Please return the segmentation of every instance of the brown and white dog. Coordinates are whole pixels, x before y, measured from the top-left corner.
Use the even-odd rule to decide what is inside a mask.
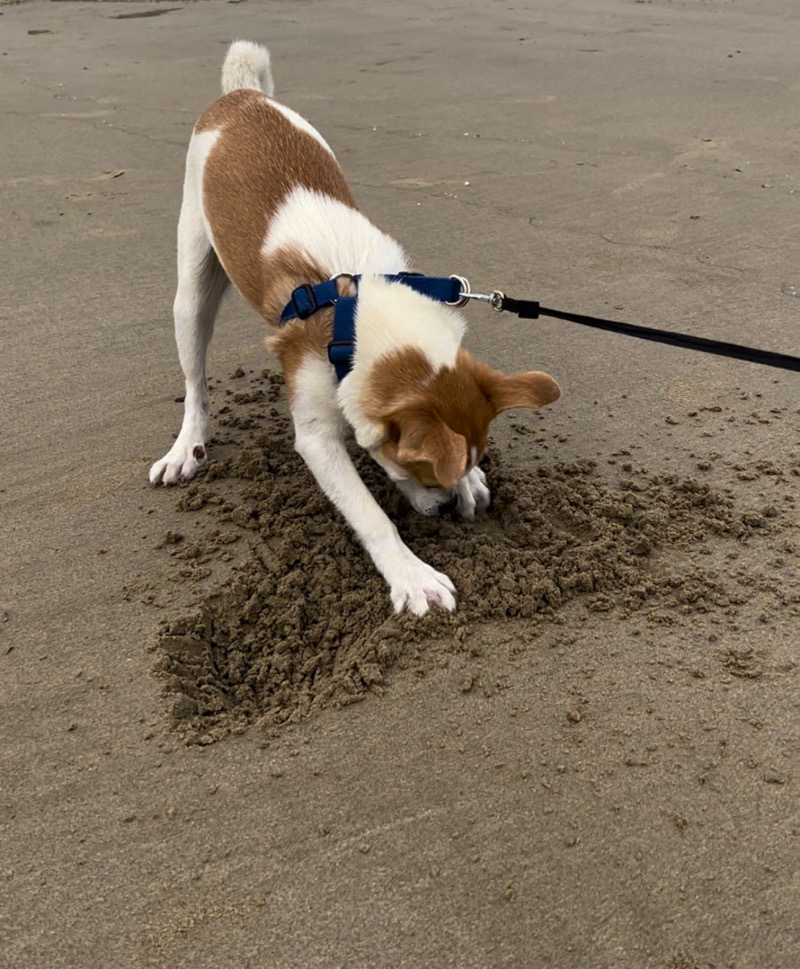
[[[327,355],[334,311],[328,308],[276,330],[267,342],[283,366],[298,450],[326,494],[348,521],[389,585],[394,609],[423,615],[433,603],[454,610],[455,588],[449,578],[414,556],[361,480],[344,447],[347,425],[418,511],[429,515],[453,508],[468,520],[490,503],[485,476],[479,467],[493,417],[511,407],[538,407],[558,399],[561,390],[549,375],[535,372],[506,376],[491,369],[459,347],[466,325],[457,310],[381,277],[409,270],[408,258],[398,243],[372,225],[360,212],[329,145],[305,119],[274,100],[268,50],[241,40],[230,46],[222,71],[223,95],[200,116],[189,144],[178,232],[178,283],[174,306],[176,340],[186,383],[185,410],[181,431],[169,452],[152,466],[149,481],[167,485],[192,478],[205,460],[209,404],[204,362],[219,304],[229,280],[273,327],[295,288],[347,274],[360,274],[355,325],[355,349],[350,373],[339,383]]]

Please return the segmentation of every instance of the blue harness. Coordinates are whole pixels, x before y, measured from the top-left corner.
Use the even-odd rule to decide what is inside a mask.
[[[283,309],[280,319],[281,326],[296,318],[304,320],[321,309],[331,306],[335,307],[332,338],[328,346],[328,356],[340,382],[350,371],[355,345],[355,316],[357,297],[343,297],[338,294],[337,277],[315,285],[304,284],[293,291],[290,302]],[[454,306],[464,304],[463,292],[468,291],[468,285],[460,276],[432,277],[416,273],[404,272],[399,274],[380,276],[387,281],[401,283],[434,300]],[[361,275],[349,277],[358,285]]]

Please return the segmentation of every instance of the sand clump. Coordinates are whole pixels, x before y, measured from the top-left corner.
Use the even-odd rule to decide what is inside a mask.
[[[628,462],[608,481],[591,461],[543,464],[534,471],[523,470],[496,447],[483,461],[494,495],[491,509],[471,524],[450,518],[430,519],[415,514],[367,456],[353,453],[362,477],[415,553],[452,577],[458,591],[458,611],[452,615],[437,610],[420,619],[392,614],[387,588],[356,540],[321,492],[293,448],[291,424],[278,402],[282,379],[268,371],[249,377],[237,370],[218,413],[219,444],[233,444],[229,454],[212,460],[199,479],[180,491],[179,508],[202,517],[205,531],[192,541],[169,531],[161,544],[175,559],[179,574],[196,580],[209,577],[211,558],[237,558],[228,576],[200,592],[195,609],[162,623],[156,643],[158,673],[164,677],[173,719],[190,741],[205,743],[255,722],[269,727],[304,718],[320,707],[347,704],[384,689],[387,670],[436,655],[469,649],[470,639],[486,624],[516,622],[527,637],[543,622],[563,621],[563,608],[579,600],[588,612],[626,618],[636,615],[653,624],[670,624],[711,611],[732,617],[749,598],[747,570],[718,566],[729,549],[769,536],[785,561],[796,554],[787,531],[791,521],[779,504],[740,507],[732,494],[692,477],[653,473]],[[798,596],[779,579],[760,577],[757,586],[796,612]],[[724,659],[735,676],[758,675],[745,652]],[[230,547],[244,538],[249,548],[232,557]]]

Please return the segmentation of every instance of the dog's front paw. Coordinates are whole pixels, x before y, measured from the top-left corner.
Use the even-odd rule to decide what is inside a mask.
[[[206,462],[207,454],[205,446],[201,440],[183,443],[179,437],[168,453],[161,459],[153,464],[149,473],[149,481],[153,484],[173,485],[181,481],[187,481],[194,477],[200,467]]]
[[[457,511],[464,519],[473,520],[476,511],[482,511],[490,507],[491,497],[484,472],[476,466],[462,478],[457,487]]]
[[[406,610],[419,617],[427,612],[430,606],[435,605],[441,606],[452,612],[456,607],[455,588],[448,576],[435,570],[415,556],[411,557],[391,579],[391,597],[395,612],[400,613]]]

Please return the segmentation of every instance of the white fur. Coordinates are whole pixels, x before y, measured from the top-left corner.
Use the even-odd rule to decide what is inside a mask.
[[[412,346],[424,353],[434,370],[455,365],[457,353],[466,328],[465,320],[458,312],[442,303],[421,294],[404,284],[366,275],[360,282],[356,319],[357,344],[352,370],[370,368],[385,354],[399,347]]]
[[[203,225],[208,241],[213,245],[212,228],[206,216],[203,204],[203,173],[208,158],[220,135],[219,130],[206,130],[192,135],[187,152],[186,169],[184,182],[183,205],[192,210],[184,215],[193,221],[199,218]],[[178,249],[179,259],[182,247],[179,243]],[[181,223],[179,218],[179,234]],[[185,214],[182,209],[181,217]]]
[[[205,162],[219,135],[215,130],[192,135],[187,153],[183,198],[178,226],[178,285],[173,306],[176,342],[185,379],[185,396],[184,415],[180,433],[169,452],[150,468],[150,481],[167,485],[192,478],[206,460],[205,444],[208,426],[208,395],[205,370],[206,351],[213,332],[214,319],[225,284],[224,280],[217,280],[215,286],[207,285],[204,265],[212,249],[213,236],[202,206],[202,178]]]
[[[274,83],[272,78],[269,51],[264,47],[248,41],[240,41],[231,44],[223,64],[222,73],[222,91],[226,94],[239,89],[253,89],[261,91],[270,96],[274,94]]]
[[[476,509],[480,511],[489,507],[491,497],[485,474],[480,467],[474,466],[458,483],[456,487],[457,497],[457,510],[460,515],[467,520],[474,520]]]
[[[262,246],[262,252],[268,256],[283,248],[296,249],[317,263],[332,276],[341,272],[396,273],[407,269],[408,261],[402,247],[393,239],[378,229],[358,211],[324,194],[297,186],[281,205],[270,224]]]

